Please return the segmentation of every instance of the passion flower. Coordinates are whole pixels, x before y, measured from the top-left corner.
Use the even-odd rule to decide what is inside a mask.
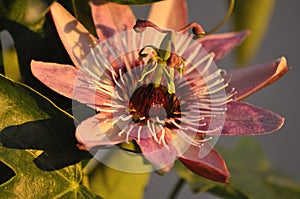
[[[140,34],[132,30],[135,18],[127,6],[110,3],[97,3],[93,2],[92,8],[96,29],[101,42],[96,39],[74,18],[56,2],[51,7],[52,16],[59,34],[75,66],[47,63],[32,61],[31,65],[33,74],[41,81],[52,89],[65,96],[86,104],[97,111],[96,115],[83,121],[77,126],[76,135],[80,149],[89,150],[95,146],[112,145],[135,140],[146,159],[152,163],[156,169],[170,170],[177,157],[192,171],[207,178],[221,182],[228,182],[229,174],[223,159],[208,142],[219,135],[254,135],[274,132],[282,126],[284,119],[273,112],[238,101],[278,79],[287,71],[286,60],[282,58],[272,63],[262,64],[227,72],[216,68],[214,64],[241,42],[248,32],[230,33],[206,36],[194,41],[187,35],[174,31],[158,31],[144,26]],[[174,16],[170,22],[174,30],[181,30],[179,26],[171,22],[176,17],[180,23],[186,20],[186,13],[184,8],[178,16]],[[172,1],[168,1],[161,4],[167,10],[176,4]],[[157,3],[151,13],[150,19],[155,19],[158,14]],[[171,39],[164,45],[164,37],[171,32]],[[167,23],[169,15],[161,20]],[[108,10],[112,11],[108,16],[104,13]],[[180,4],[185,5],[185,1],[179,1]],[[115,21],[119,21],[117,26]],[[72,22],[72,27],[68,26]]]

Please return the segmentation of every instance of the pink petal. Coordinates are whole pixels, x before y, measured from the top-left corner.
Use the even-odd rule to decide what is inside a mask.
[[[284,75],[288,70],[286,59],[283,57],[278,60],[270,63],[260,64],[248,67],[238,69],[228,72],[225,77],[225,80],[230,80],[229,87],[225,89],[229,91],[233,88],[238,92],[235,96],[235,100],[238,101],[243,99],[255,92],[268,85],[274,82]]]
[[[148,138],[141,138],[139,142],[137,142],[141,149],[143,154],[147,160],[151,162],[154,165],[155,169],[159,169],[165,172],[167,172],[172,168],[174,161],[175,161],[178,154],[180,144],[182,141],[179,136],[174,136],[172,132],[168,129],[166,128],[165,140],[167,144],[167,148],[163,143],[159,144],[152,136]],[[160,135],[160,133],[157,134]]]
[[[188,169],[197,174],[206,178],[216,181],[224,183],[228,183],[228,179],[230,176],[229,172],[227,168],[224,160],[218,152],[212,148],[209,144],[205,143],[203,147],[190,146],[190,147],[183,155],[179,157],[179,159]],[[199,156],[201,150],[208,150],[210,151],[205,157],[201,158]]]
[[[282,127],[284,120],[280,115],[276,114],[271,111],[242,102],[231,102],[227,104],[227,108],[226,117],[222,132],[222,135],[247,135],[267,134],[276,131]]]
[[[232,49],[241,44],[242,41],[249,35],[249,31],[245,30],[246,31],[228,33],[208,35],[204,37],[197,40],[198,43],[201,43],[203,48],[209,53],[213,52],[215,55],[214,61],[217,62],[230,52]],[[191,48],[187,53],[192,52],[195,48]]]
[[[99,93],[95,93],[95,90],[88,89],[88,85],[85,81],[79,82],[78,83],[77,79],[84,80],[92,78],[87,75],[74,67],[69,65],[64,65],[53,63],[48,63],[36,61],[33,60],[31,63],[31,68],[33,75],[47,86],[58,93],[66,97],[71,98],[83,103],[93,106],[96,102],[99,103],[103,101],[102,97]],[[75,89],[74,85],[77,85],[76,90]],[[78,86],[81,82],[81,87]]]
[[[126,5],[122,5],[113,3],[105,2],[102,0],[92,0],[91,6],[93,19],[96,29],[97,34],[100,40],[104,40],[113,35],[120,32],[132,29],[135,24],[135,16],[134,16],[130,7]]]
[[[164,1],[153,4],[148,19],[150,21],[157,25],[158,27],[163,28],[171,29],[175,30],[179,30],[186,26],[188,22],[187,8],[186,1],[184,0],[166,0],[168,1]]]
[[[125,142],[126,138],[125,133],[120,136],[117,134],[121,131],[119,128],[117,124],[113,124],[113,116],[110,114],[102,113],[98,113],[98,114],[85,120],[82,122],[77,126],[75,135],[77,140],[80,144],[79,143],[79,148],[83,150],[89,150],[94,147],[96,146],[113,145]]]
[[[90,50],[96,43],[96,38],[88,32],[82,24],[78,21],[67,11],[58,3],[54,2],[50,8],[51,14],[56,27],[58,33],[63,44],[76,67],[80,67],[83,59],[89,54]]]

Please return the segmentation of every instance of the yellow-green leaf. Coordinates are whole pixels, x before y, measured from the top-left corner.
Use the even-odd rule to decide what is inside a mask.
[[[88,176],[89,178],[88,184],[92,192],[96,194],[101,196],[106,199],[118,199],[122,198],[139,199],[143,198],[146,186],[148,184],[150,173],[130,173],[117,170],[105,165],[101,163],[99,163]],[[128,167],[128,163],[137,164],[143,164],[144,159],[139,155],[126,155],[126,153],[115,153],[114,151],[107,156],[109,159],[106,160],[106,163],[114,161],[117,161],[117,164],[122,165],[125,160]]]
[[[249,29],[251,32],[251,34],[245,41],[237,50],[237,60],[239,64],[244,65],[252,59],[255,55],[259,48],[263,38],[267,30],[274,6],[276,0],[236,0],[236,2],[233,14],[233,18],[235,29],[238,30]]]
[[[25,150],[6,148],[0,145],[0,179],[1,183],[0,188],[1,198],[9,199],[24,198],[28,199],[45,198],[78,198],[82,199],[91,198],[96,198],[96,196],[87,190],[84,186],[80,185],[82,177],[82,173],[81,164],[75,164],[62,169],[49,172],[40,170],[34,163],[35,159],[43,152],[39,150]],[[0,134],[4,128],[9,126],[22,124],[26,122],[45,119],[53,116],[53,117],[65,115],[50,101],[42,96],[32,89],[21,84],[11,81],[0,74],[0,119]],[[7,168],[7,166],[12,169],[15,174],[13,177],[9,179],[4,172],[8,172],[10,178],[12,173]]]
[[[12,37],[8,31],[5,30],[0,32],[0,41],[2,49],[2,55],[4,71],[4,74],[9,77],[17,81],[21,81],[21,77],[20,70],[19,66],[17,53],[14,45],[14,41]]]
[[[39,169],[33,164],[33,159],[37,157],[40,153],[40,151],[32,150],[28,150],[8,149],[0,146],[0,160],[11,168],[16,174],[13,178],[0,186],[1,198],[10,199],[27,198],[25,199],[48,198],[77,198],[83,199],[96,198],[96,196],[89,192],[85,187],[80,185],[81,177],[81,168],[80,164],[73,165],[60,170],[50,172],[46,172]]]

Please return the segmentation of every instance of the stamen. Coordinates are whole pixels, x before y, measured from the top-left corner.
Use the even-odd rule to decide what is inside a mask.
[[[108,106],[114,108],[128,108],[126,106],[119,104],[113,104],[107,103],[103,103],[103,105]]]
[[[206,138],[207,139],[197,140],[195,139],[190,137],[190,136],[185,133],[181,131],[176,131],[178,132],[177,134],[182,138],[183,138],[184,141],[194,146],[201,147],[203,146],[203,143],[208,141],[212,139],[212,137]]]
[[[121,97],[120,96],[118,93],[118,91],[115,91],[114,93],[118,100],[119,98],[120,101],[124,101],[125,100]]]
[[[214,53],[210,53],[208,54],[203,57],[188,69],[185,73],[186,75],[193,71],[194,70],[205,61],[209,59],[210,60],[214,58]],[[202,74],[206,72],[206,70],[204,70],[202,71],[201,69]],[[207,68],[206,66],[205,69]]]
[[[127,121],[131,119],[132,117],[132,115],[129,115],[125,117],[122,116],[124,115],[120,116],[120,119],[123,121]]]
[[[176,46],[175,47],[177,50],[177,54],[179,55],[183,55],[184,52],[188,47],[193,39],[189,37],[179,37],[177,42],[175,44]]]
[[[223,127],[224,126],[220,126],[214,129],[208,130],[202,130],[196,129],[198,130],[194,132],[206,134],[211,134],[217,131],[222,129]]]
[[[117,56],[115,52],[111,47],[108,42],[105,42],[106,47],[107,47],[111,54],[118,63],[120,67],[121,65],[122,67],[122,62],[120,61],[118,56]]]
[[[98,86],[108,91],[113,92],[114,89],[113,86],[109,85],[106,83],[102,81],[98,81],[96,82],[97,86]]]
[[[206,123],[200,124],[199,123],[200,120],[193,120],[198,123],[193,123],[193,122],[187,119],[182,118],[178,119],[183,123],[187,124],[188,125],[199,127],[202,126],[206,126]],[[187,128],[189,128],[188,126]]]
[[[203,81],[207,83],[216,78],[220,76],[222,70],[220,69],[219,69],[214,72],[203,78]]]
[[[119,76],[123,84],[124,86],[125,84],[123,77],[122,72],[122,71],[123,70],[119,69]]]
[[[209,111],[200,110],[201,115],[209,116],[210,115],[219,115],[220,113],[220,115],[225,113],[223,112]],[[206,114],[208,115],[205,115]]]
[[[226,100],[222,99],[218,100],[219,99],[213,99],[209,100],[203,99],[203,103],[208,103],[212,106],[219,106],[224,105],[232,101],[233,99],[231,98]]]
[[[197,43],[193,44],[197,46],[196,47],[192,52],[193,53],[190,53],[188,58],[185,60],[194,60],[195,59],[198,54],[199,56],[199,53],[202,47],[202,44]]]
[[[158,116],[156,116],[156,121],[160,124],[164,125],[164,121],[160,120]]]
[[[98,87],[96,87],[95,90],[99,91],[108,95],[109,96],[111,96],[111,92],[108,91],[102,88]]]
[[[97,111],[102,112],[111,113],[115,113],[119,111],[117,110],[112,109],[110,110],[104,109],[97,107]]]
[[[95,49],[99,50],[99,53],[95,55],[95,59],[99,59],[96,61],[100,61],[97,63],[101,63],[100,66],[104,66],[106,69],[112,73],[116,73],[115,72],[111,65],[105,57],[103,57],[101,56],[105,54],[102,49],[103,48],[99,46],[101,45],[97,45],[97,47]],[[101,67],[100,68],[101,70]]]
[[[201,71],[202,74],[205,74],[211,65],[211,63],[212,63],[215,56],[215,54],[216,53],[212,52],[208,54],[210,55],[210,57],[206,65]]]
[[[198,122],[205,119],[202,115],[201,117],[197,116],[192,117],[190,116],[185,116],[187,117],[182,117],[177,119],[181,121],[181,122],[185,122],[186,123],[185,121],[192,122]]]
[[[158,139],[156,135],[152,130],[152,129],[150,125],[150,121],[148,119],[147,122],[148,129],[156,142],[158,142]]]
[[[99,69],[100,67],[101,69],[101,65],[96,56],[94,49],[93,50],[92,46],[90,46],[90,51],[93,58],[95,62]]]
[[[130,133],[134,127],[134,125],[131,125],[130,129],[127,131],[126,136],[126,143],[129,144],[129,137]]]
[[[112,77],[115,84],[121,89],[123,88],[118,82],[116,79],[115,74],[117,73],[112,73]]]
[[[183,128],[183,127],[176,123],[174,119],[170,119],[167,121],[169,121],[179,129],[184,130],[189,130],[187,128]]]
[[[200,108],[213,111],[222,111],[226,110],[226,108],[220,107],[213,107],[209,106],[210,104],[199,103],[196,107],[196,105],[192,105],[190,106],[198,109]],[[202,111],[201,109],[200,112]],[[184,113],[187,114],[189,113]],[[191,115],[190,117],[192,117]]]
[[[80,70],[85,73],[86,73],[96,80],[100,79],[99,78],[97,75],[90,71],[91,70],[86,67],[82,67],[78,70]],[[91,50],[92,53],[95,53],[93,52],[95,51]]]
[[[129,54],[124,53],[127,52],[128,48],[131,48],[127,46],[129,46],[129,45],[128,41],[126,37],[117,37],[119,38],[121,42],[120,41],[121,45],[120,46],[125,55],[125,59],[123,59],[123,63],[124,63],[126,70],[130,77],[132,76],[131,73],[131,65],[134,64],[135,64],[135,60],[129,60]],[[135,49],[134,47],[133,49]]]
[[[118,134],[118,136],[121,136],[125,131],[128,127],[128,125],[126,125]]]
[[[151,122],[152,130],[153,133],[156,137],[157,134],[155,126],[153,122]],[[149,120],[148,119],[148,121],[149,121]]]
[[[140,137],[141,129],[144,127],[140,126],[139,125],[138,132],[137,138],[138,138],[137,142],[140,142]]]
[[[122,115],[117,118],[113,120],[112,125],[113,126],[121,120],[121,117],[124,115]]]
[[[160,128],[162,132],[158,143],[161,144],[161,141],[165,147],[169,150],[169,148],[165,141],[165,135],[166,131],[164,127],[161,125],[159,125]]]
[[[183,81],[178,85],[178,89],[180,89],[188,85],[191,85],[191,82],[187,81]],[[197,81],[199,81],[198,79]]]
[[[224,79],[219,79],[217,80],[213,83],[202,89],[199,89],[198,95],[199,94],[201,95],[199,96],[211,95],[217,93],[222,90],[226,88],[229,84],[228,83],[224,84],[223,83]],[[215,87],[216,87],[214,90],[211,89]],[[218,87],[216,86],[220,86]],[[204,91],[205,90],[207,91]]]

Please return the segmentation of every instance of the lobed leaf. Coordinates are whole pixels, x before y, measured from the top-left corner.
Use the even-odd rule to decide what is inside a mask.
[[[40,153],[40,151],[26,150],[8,149],[0,146],[0,160],[13,169],[16,174],[14,177],[7,182],[1,185],[0,186],[1,197],[8,199],[23,198],[31,199],[42,198],[75,198],[86,199],[99,198],[94,195],[85,188],[84,186],[80,185],[81,177],[81,168],[80,164],[73,165],[60,170],[56,170],[52,172],[46,172],[39,169],[32,163],[33,159],[37,157]]]
[[[80,184],[82,178],[81,171],[81,164],[75,164],[59,170],[55,170],[50,172],[46,172],[38,168],[33,162],[42,161],[52,168],[51,161],[46,161],[46,158],[51,155],[51,151],[43,152],[39,150],[25,149],[25,150],[6,148],[4,146],[11,144],[13,148],[23,147],[27,147],[23,142],[27,142],[29,148],[45,148],[38,141],[43,142],[43,135],[46,140],[48,135],[39,134],[39,139],[29,136],[34,134],[28,134],[27,138],[22,135],[20,135],[32,121],[36,125],[35,120],[43,121],[48,121],[51,116],[59,120],[69,118],[66,114],[60,110],[50,101],[32,89],[28,87],[10,80],[1,75],[0,78],[0,103],[1,107],[0,114],[1,119],[0,124],[0,134],[2,147],[0,145],[0,161],[2,165],[0,168],[0,177],[2,184],[0,186],[1,197],[6,198],[26,198],[30,199],[41,198],[98,198]],[[5,138],[9,129],[13,129],[11,133],[16,133],[14,139],[10,142]],[[27,131],[37,133],[42,127],[35,129],[33,124]],[[15,175],[11,178],[7,177],[8,168],[14,171]],[[51,144],[55,146],[55,139]],[[18,125],[20,126],[9,127],[7,126]],[[47,129],[47,125],[44,125],[44,129]],[[60,150],[56,153],[63,153]],[[37,141],[34,143],[29,143],[33,141]],[[18,132],[13,130],[19,130]]]

